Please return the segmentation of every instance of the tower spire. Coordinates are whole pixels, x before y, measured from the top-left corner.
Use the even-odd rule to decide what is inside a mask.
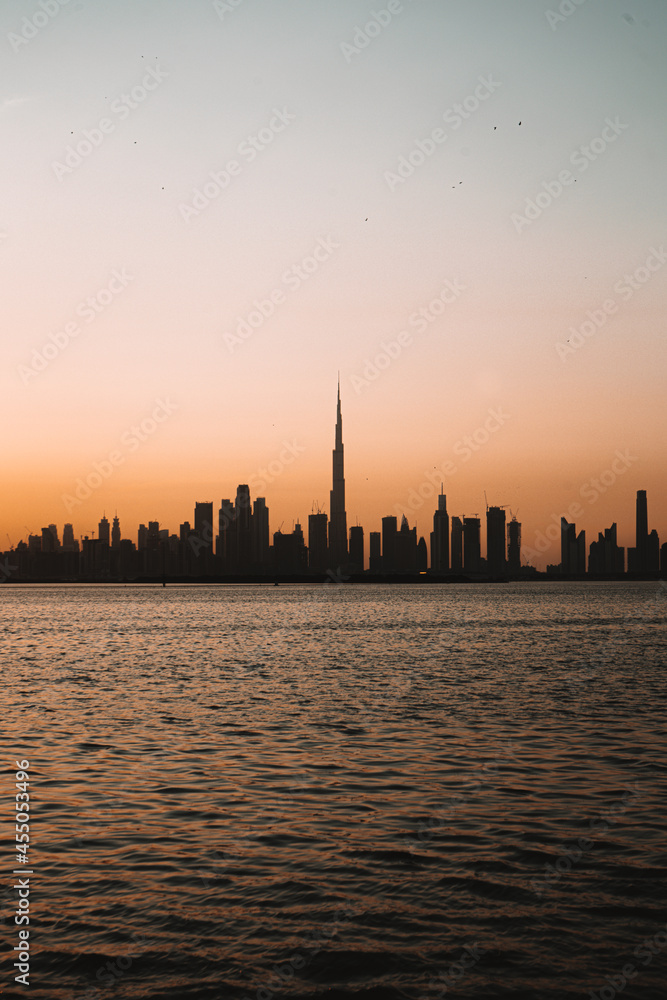
[[[337,404],[337,416],[335,432],[335,446],[333,450],[332,474],[332,489],[330,495],[329,540],[329,554],[330,560],[334,567],[345,565],[347,558],[347,532],[345,502],[344,453],[342,435],[342,416],[340,392],[340,373],[338,373]]]

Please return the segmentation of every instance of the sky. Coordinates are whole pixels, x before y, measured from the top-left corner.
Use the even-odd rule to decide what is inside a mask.
[[[382,515],[403,513],[427,538],[442,480],[450,514],[484,514],[486,499],[518,514],[531,563],[539,568],[560,560],[559,543],[546,535],[563,513],[592,539],[617,520],[620,545],[634,544],[634,493],[647,489],[650,526],[667,542],[664,391],[667,214],[664,195],[667,8],[663,0],[390,0],[285,0],[106,0],[4,0],[0,8],[0,126],[3,136],[0,254],[4,279],[1,385],[5,429],[0,535],[5,546],[50,523],[72,522],[77,537],[95,531],[101,515],[118,513],[125,538],[150,519],[175,532],[200,501],[233,497],[240,482],[268,501],[272,533],[329,506],[338,371],[342,397],[348,523],[379,531]]]

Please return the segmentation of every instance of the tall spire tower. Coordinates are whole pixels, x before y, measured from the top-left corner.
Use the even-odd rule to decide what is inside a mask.
[[[335,446],[333,450],[333,472],[332,489],[330,493],[329,546],[329,557],[334,567],[341,566],[347,562],[348,555],[347,542],[347,531],[345,503],[344,458],[342,434],[342,420],[340,390],[340,380],[338,376],[337,419],[335,433]]]

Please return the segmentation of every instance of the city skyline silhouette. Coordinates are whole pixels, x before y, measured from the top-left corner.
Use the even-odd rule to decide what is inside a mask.
[[[3,479],[0,506],[0,634],[10,754],[6,808],[16,816],[14,875],[6,881],[12,954],[0,992],[46,1000],[116,996],[205,1000],[500,998],[665,1000],[664,853],[665,607],[667,596],[667,470],[664,408],[667,5],[664,0],[387,0],[277,3],[273,0],[4,0],[0,5],[4,203],[0,212],[0,260],[3,272]]]
[[[661,424],[665,247],[656,206],[663,201],[662,16],[656,8],[628,19],[617,9],[598,15],[583,4],[562,21],[544,8],[525,18],[516,3],[486,10],[410,3],[368,33],[356,3],[309,7],[295,32],[274,5],[203,5],[189,12],[186,36],[177,10],[147,0],[148,20],[137,31],[131,7],[66,6],[36,27],[17,0],[4,4],[9,76],[0,113],[8,147],[23,151],[3,165],[6,188],[14,193],[0,220],[8,336],[3,391],[8,413],[20,414],[5,442],[5,487],[0,523],[14,544],[60,515],[62,497],[116,451],[122,460],[89,501],[68,513],[79,535],[93,531],[103,510],[119,510],[128,529],[151,517],[174,527],[188,516],[194,496],[228,496],[240,481],[269,498],[275,524],[305,517],[330,494],[330,421],[324,406],[337,368],[345,403],[349,523],[376,524],[399,503],[426,537],[433,512],[407,504],[428,473],[450,466],[446,490],[460,512],[483,511],[483,492],[521,512],[524,543],[534,542],[558,514],[578,502],[584,513],[575,519],[589,534],[618,521],[620,545],[634,545],[630,513],[637,489],[647,489],[656,530],[667,535],[667,468]],[[278,460],[286,441],[304,450],[277,476],[256,489],[251,478]],[[609,486],[618,452],[633,464]],[[162,421],[147,435],[142,429],[160,404]],[[480,447],[487,422],[497,428]],[[537,76],[527,53],[539,53]],[[58,52],[71,70],[61,75]]]
[[[329,516],[314,503],[306,528],[295,518],[291,532],[271,531],[266,496],[252,498],[250,484],[238,485],[235,500],[222,499],[216,513],[214,501],[196,501],[193,522],[183,520],[176,535],[154,520],[138,525],[136,544],[123,536],[117,512],[111,525],[104,512],[95,538],[94,530],[76,540],[72,522],[65,522],[61,543],[55,521],[5,553],[3,580],[44,579],[123,580],[154,578],[188,579],[289,577],[327,578],[341,582],[362,576],[415,578],[430,573],[431,578],[504,579],[535,579],[535,558],[560,542],[560,561],[547,565],[547,575],[565,577],[651,577],[667,573],[667,543],[661,547],[657,530],[649,528],[646,490],[636,491],[635,547],[619,546],[616,522],[599,530],[597,538],[586,545],[586,533],[565,517],[584,511],[580,504],[554,518],[533,546],[522,546],[522,524],[508,505],[489,505],[484,491],[486,514],[486,554],[482,555],[482,521],[478,513],[449,517],[444,477],[437,494],[433,475],[419,490],[419,507],[437,498],[429,541],[410,526],[407,508],[381,517],[381,530],[367,530],[357,523],[347,531],[342,404],[338,377]],[[101,464],[83,485],[83,497],[91,496],[107,471]],[[84,500],[68,494],[62,500],[73,508]]]

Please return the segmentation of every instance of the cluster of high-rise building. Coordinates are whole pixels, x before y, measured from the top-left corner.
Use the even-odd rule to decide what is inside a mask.
[[[175,535],[155,521],[140,525],[136,543],[122,536],[118,515],[111,524],[103,515],[96,536],[75,539],[72,524],[65,524],[61,542],[55,523],[4,554],[3,580],[107,580],[305,577],[343,580],[355,578],[398,577],[460,578],[500,580],[538,575],[534,569],[521,563],[521,525],[514,515],[508,522],[505,507],[486,506],[486,556],[481,552],[481,520],[477,515],[449,517],[443,488],[438,496],[429,546],[403,515],[400,525],[396,516],[382,517],[381,531],[370,533],[367,565],[363,526],[347,527],[341,405],[339,384],[329,514],[319,510],[308,515],[307,536],[298,522],[289,533],[279,530],[270,535],[269,512],[265,497],[251,498],[248,485],[239,485],[234,499],[222,499],[216,512],[212,501],[196,502],[192,522],[184,521]],[[586,534],[564,518],[560,519],[561,563],[548,567],[547,574],[570,577],[623,575],[626,571],[625,550],[617,545],[617,528],[615,522],[591,544],[586,565]],[[629,575],[646,576],[667,572],[667,545],[660,546],[657,532],[648,530],[646,491],[637,491],[636,547],[628,549],[627,571]]]
[[[636,545],[627,550],[627,574],[637,576],[653,575],[667,572],[667,545],[660,546],[659,536],[655,529],[649,532],[646,490],[638,490],[636,496]],[[590,545],[588,557],[588,574],[603,576],[623,574],[626,570],[625,549],[617,544],[617,526],[614,522]],[[586,538],[583,530],[577,534],[575,524],[561,518],[561,561],[559,565],[547,567],[549,572],[570,576],[583,576],[586,572]]]

